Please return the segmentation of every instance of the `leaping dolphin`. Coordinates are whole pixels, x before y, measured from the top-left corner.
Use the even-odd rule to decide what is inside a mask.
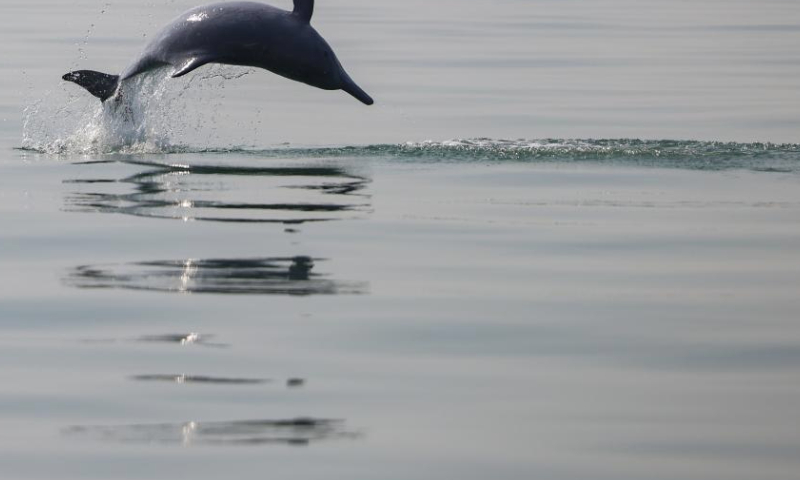
[[[80,85],[103,102],[115,95],[121,82],[148,71],[165,66],[174,66],[173,78],[180,77],[208,63],[214,63],[262,68],[287,78],[326,90],[343,90],[367,105],[373,105],[373,99],[358,86],[347,74],[329,45],[310,24],[315,0],[294,0],[294,9],[291,13],[262,3],[248,2],[217,3],[193,8],[182,14],[161,30],[147,46],[142,54],[120,75],[112,75],[89,70],[74,71],[64,75],[62,79]]]

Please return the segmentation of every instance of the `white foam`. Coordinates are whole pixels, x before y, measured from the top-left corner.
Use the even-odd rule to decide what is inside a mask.
[[[166,153],[186,150],[186,141],[201,148],[214,142],[213,108],[208,110],[209,99],[218,97],[222,82],[246,75],[251,71],[227,71],[222,67],[206,69],[184,81],[171,80],[169,68],[139,76],[125,82],[119,96],[103,103],[73,85],[64,84],[25,109],[22,147],[47,154]],[[191,88],[193,99],[183,98]],[[189,111],[191,104],[201,105]]]

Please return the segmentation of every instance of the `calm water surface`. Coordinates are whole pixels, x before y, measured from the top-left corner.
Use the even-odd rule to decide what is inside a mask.
[[[142,81],[138,126],[111,124],[92,98],[58,78],[72,68],[120,71],[159,27],[192,2],[6,2],[0,22],[6,56],[0,68],[0,275],[0,477],[14,479],[258,478],[266,475],[304,479],[794,479],[800,469],[800,323],[800,146],[798,141],[800,8],[792,1],[501,1],[383,2],[318,0],[314,23],[377,105],[369,109],[339,92],[321,92],[256,70],[208,67],[185,79],[165,82],[158,75]],[[642,140],[564,140],[560,138],[625,138]]]

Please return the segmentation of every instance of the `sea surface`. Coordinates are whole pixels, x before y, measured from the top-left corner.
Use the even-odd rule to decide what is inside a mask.
[[[421,1],[318,0],[313,24],[333,47],[350,74],[377,102],[368,108],[343,93],[317,90],[256,69],[208,66],[177,80],[162,70],[132,81],[125,117],[59,77],[74,68],[119,73],[163,24],[195,4],[184,1],[8,1],[0,21],[0,317],[0,479],[85,479],[264,478],[324,479],[795,480],[800,470],[800,76],[800,3],[788,0],[463,0]]]

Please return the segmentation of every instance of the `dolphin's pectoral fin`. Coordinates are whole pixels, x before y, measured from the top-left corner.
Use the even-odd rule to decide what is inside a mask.
[[[179,67],[177,69],[172,75],[172,78],[177,78],[185,75],[206,64],[212,62],[212,58],[199,56],[200,57],[193,57],[188,60]]]
[[[297,15],[299,18],[303,19],[306,23],[310,23],[313,14],[314,4],[314,0],[294,0],[294,9],[293,14]]]

